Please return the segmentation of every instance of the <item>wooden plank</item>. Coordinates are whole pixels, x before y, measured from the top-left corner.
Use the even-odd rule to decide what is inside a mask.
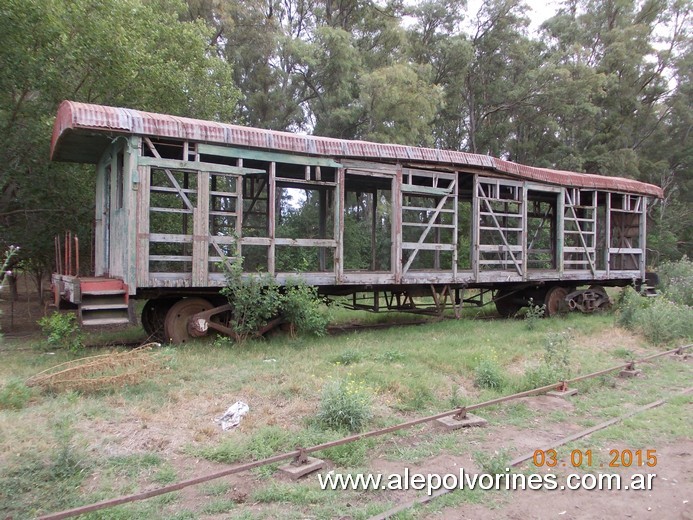
[[[380,173],[385,173],[389,176],[396,175],[398,171],[401,171],[401,167],[397,164],[379,163],[350,159],[341,159],[340,161],[343,168],[350,170],[345,173],[351,173],[351,170],[362,170],[364,174],[371,173],[375,174]]]
[[[642,212],[640,216],[640,220],[639,239],[640,248],[644,253],[646,250],[646,232],[647,210],[647,199],[644,197],[642,197],[642,204],[641,206]],[[640,258],[640,271],[642,279],[646,278],[645,277],[646,269],[646,255],[642,254]]]
[[[609,252],[612,254],[642,254],[643,250],[639,248],[609,248]]]
[[[520,245],[514,245],[508,246],[497,244],[479,244],[479,252],[500,253],[504,252],[513,251],[521,252],[524,246]]]
[[[483,211],[479,211],[480,216],[491,216],[495,214],[497,217],[508,218],[513,218],[522,219],[522,214],[520,213],[508,213],[498,212],[492,213]]]
[[[450,194],[453,192],[453,188],[436,188],[424,186],[420,186],[407,184],[403,184],[401,187],[403,194],[418,194],[422,195],[445,196]]]
[[[140,180],[137,194],[136,225],[137,232],[136,259],[137,286],[147,286],[149,278],[149,242],[152,238],[149,234],[150,222],[149,205],[150,195],[149,191],[150,175],[150,168],[145,166],[138,167]],[[99,241],[97,238],[96,242],[98,245]]]
[[[506,247],[510,248],[511,247],[506,238],[504,233],[500,229],[501,227],[494,213],[492,217],[500,235]],[[512,250],[508,250],[509,253],[514,263],[519,275],[523,276],[522,270],[519,266],[518,260],[516,258]],[[482,199],[488,211],[493,213],[493,208],[486,199]],[[484,194],[483,187],[479,183],[479,188],[482,194]]]
[[[209,210],[210,198],[209,194],[210,186],[210,173],[202,171],[197,173],[197,189],[198,189],[196,210],[193,216],[193,246],[192,285],[198,287],[206,287],[208,283],[209,257]],[[213,245],[221,257],[223,253],[215,242]]]
[[[198,153],[204,155],[211,155],[241,159],[292,164],[328,167],[337,168],[342,168],[341,164],[330,158],[305,156],[271,151],[253,150],[206,144],[201,144],[198,144]]]
[[[402,206],[401,209],[403,211],[414,211],[423,212],[421,211],[429,212],[433,211],[433,208],[422,207],[414,206]],[[454,214],[454,209],[442,209],[438,212],[441,213]]]
[[[430,226],[426,223],[416,222],[418,223],[412,222],[402,222],[403,227],[426,227]],[[434,224],[430,227],[444,229],[453,229],[457,227],[455,225],[447,224]]]
[[[234,166],[211,163],[192,161],[183,161],[181,160],[142,156],[138,160],[138,164],[147,166],[158,167],[164,169],[198,171],[205,171],[215,173],[223,173],[236,175],[265,174],[266,170],[246,168],[239,168]]]
[[[337,183],[336,190],[334,197],[334,225],[333,236],[337,242],[337,247],[334,253],[334,273],[337,283],[341,282],[343,274],[343,250],[345,213],[344,209],[345,189],[345,170],[339,167],[336,172],[336,179]]]
[[[528,191],[524,183],[521,189],[522,206],[521,235],[521,253],[522,273],[523,279],[526,279],[527,271],[527,264],[525,260],[527,257],[527,248],[528,250],[527,238],[528,230],[527,221]]]
[[[188,194],[192,194],[196,193],[196,189],[189,189],[181,188],[180,191],[175,188],[168,187],[162,186],[151,186],[150,189],[151,192],[172,193],[177,194],[181,192]]]
[[[150,211],[153,212],[167,213],[182,214],[193,214],[193,210],[189,209],[166,208],[156,207],[150,207]]]
[[[414,242],[402,242],[402,250],[411,250],[415,252],[419,250],[446,251],[453,251],[455,245],[451,244],[423,243]],[[410,265],[410,262],[407,263]]]
[[[472,252],[471,265],[474,279],[478,279],[479,273],[479,260],[480,234],[478,228],[481,220],[480,211],[479,186],[478,177],[475,173],[473,181],[472,206],[472,224],[471,228],[472,234]]]
[[[242,245],[251,245],[270,246],[272,241],[269,237],[241,237],[238,242]]]
[[[276,253],[275,242],[275,231],[276,225],[275,218],[275,211],[276,207],[275,203],[276,197],[276,162],[271,162],[269,167],[268,186],[267,216],[268,220],[268,236],[271,240],[268,252],[268,272],[274,276],[275,270],[275,257]],[[308,172],[310,167],[306,166]]]
[[[179,262],[192,262],[193,256],[191,255],[149,255],[149,261],[158,261]]]
[[[304,239],[282,238],[274,238],[274,244],[281,246],[308,247],[323,247],[332,248],[337,247],[337,241],[333,239]],[[247,237],[243,239],[246,240],[251,237]]]
[[[403,175],[408,176],[414,175],[422,177],[433,178],[437,178],[449,180],[455,180],[457,177],[456,173],[447,172],[443,172],[435,170],[430,170],[411,168],[403,168]]]
[[[156,243],[192,243],[193,240],[192,235],[174,234],[151,233],[149,236],[149,242]]]
[[[327,186],[332,187],[336,186],[338,184],[335,182],[312,180],[295,179],[287,177],[276,177],[276,185],[279,187],[292,187],[295,185],[306,186],[323,187]]]
[[[458,227],[459,223],[458,220],[459,198],[459,172],[454,172],[455,180],[455,187],[453,196],[454,198],[453,205],[454,212],[453,219],[453,225],[452,240],[453,244],[452,261],[453,280],[456,280],[457,276],[458,260]],[[454,297],[451,295],[453,306],[454,308]]]
[[[522,232],[524,228],[497,227],[479,226],[480,231],[481,230],[492,231],[501,231],[518,232]]]
[[[393,247],[391,264],[393,269],[395,279],[395,283],[401,283],[403,271],[402,243],[403,239],[402,232],[403,210],[404,212],[403,201],[403,195],[401,189],[403,178],[402,165],[397,165],[396,175],[392,180],[392,194],[393,198],[392,213],[392,227]]]

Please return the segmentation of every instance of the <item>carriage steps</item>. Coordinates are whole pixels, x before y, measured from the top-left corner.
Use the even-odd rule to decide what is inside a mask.
[[[123,325],[132,323],[127,286],[121,280],[106,278],[93,278],[89,279],[82,279],[80,284],[81,294],[81,302],[79,306],[79,317],[83,326],[94,326]]]

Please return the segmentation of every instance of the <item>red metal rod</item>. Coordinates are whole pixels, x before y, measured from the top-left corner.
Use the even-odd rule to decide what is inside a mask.
[[[75,250],[75,276],[79,277],[79,240],[77,236],[77,235],[74,236]]]

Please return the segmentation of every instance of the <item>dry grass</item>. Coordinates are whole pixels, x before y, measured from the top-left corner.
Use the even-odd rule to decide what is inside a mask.
[[[153,347],[160,345],[157,343],[151,343],[129,351],[111,353],[68,361],[45,370],[29,378],[26,382],[27,386],[40,388],[45,391],[59,392],[64,391],[76,391],[88,393],[121,387],[141,382],[144,378],[152,375],[160,370],[161,364]]]

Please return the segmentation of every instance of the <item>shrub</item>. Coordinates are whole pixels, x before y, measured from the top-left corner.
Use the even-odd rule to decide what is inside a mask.
[[[657,270],[660,277],[660,286],[666,297],[670,300],[681,305],[693,306],[693,262],[685,256],[679,262],[669,262],[665,263]]]
[[[534,305],[533,301],[530,297],[529,305],[526,312],[525,317],[525,321],[526,327],[530,330],[535,329],[541,319],[545,316],[545,312],[546,308],[545,304],[539,305]]]
[[[0,409],[13,409],[18,410],[23,408],[31,398],[31,389],[27,387],[23,381],[19,380],[12,380],[0,389]]]
[[[475,462],[480,468],[482,473],[494,475],[502,475],[506,473],[510,466],[510,456],[508,450],[503,449],[499,451],[495,451],[492,455],[480,451],[474,452],[473,457]]]
[[[55,312],[39,320],[38,323],[47,337],[46,343],[49,348],[65,349],[76,354],[83,349],[83,337],[76,319],[75,315],[71,313],[65,313]]]
[[[221,292],[229,301],[232,307],[230,324],[237,342],[243,342],[255,335],[272,320],[282,316],[290,325],[290,331],[292,338],[299,334],[324,335],[327,327],[328,316],[320,310],[320,300],[316,289],[299,280],[289,282],[285,288],[280,287],[271,275],[267,274],[244,275],[242,269],[242,258],[230,265],[224,264],[226,285]]]
[[[247,276],[242,275],[242,258],[230,265],[224,264],[224,270],[226,286],[220,292],[227,297],[232,307],[231,327],[234,331],[235,340],[241,344],[268,324],[270,320],[278,317],[281,304],[281,296],[278,286],[270,274],[258,274]]]
[[[318,422],[325,428],[336,430],[347,430],[353,432],[360,431],[372,417],[371,407],[372,403],[371,392],[363,383],[358,383],[349,379],[329,382],[323,389],[320,406],[317,416]]]
[[[290,325],[291,336],[295,337],[297,333],[317,336],[321,336],[325,335],[329,319],[327,315],[321,311],[320,305],[321,301],[318,296],[316,288],[308,286],[302,281],[291,281],[286,285],[285,290],[281,303],[281,312],[283,316]]]
[[[345,350],[338,355],[331,359],[334,364],[349,366],[348,365],[359,363],[362,359],[362,356],[360,352],[353,350]]]
[[[647,339],[656,344],[664,344],[680,339],[687,339],[693,337],[693,307],[671,301],[666,297],[666,293],[662,296],[654,298],[644,298],[640,296],[631,288],[627,287],[623,291],[619,299],[619,311],[616,318],[618,324],[632,330],[639,332]]]
[[[493,358],[486,357],[481,359],[479,363],[475,368],[474,383],[476,387],[496,390],[500,390],[505,386],[506,380],[501,368],[493,355]]]

